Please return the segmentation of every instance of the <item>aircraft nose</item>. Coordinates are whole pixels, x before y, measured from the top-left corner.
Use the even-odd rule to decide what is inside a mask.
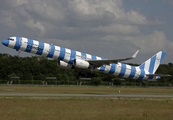
[[[2,44],[6,46],[10,45],[9,44],[9,40],[4,40],[3,42],[2,40]]]

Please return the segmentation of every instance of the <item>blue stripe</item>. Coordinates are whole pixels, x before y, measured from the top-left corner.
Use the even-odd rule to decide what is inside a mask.
[[[29,39],[28,38],[27,46],[25,52],[31,52],[33,45],[33,40]]]
[[[54,45],[50,45],[51,49],[50,47],[50,51],[47,56],[48,57],[52,58],[54,54],[55,50],[55,46]]]
[[[39,44],[38,49],[36,54],[41,55],[42,55],[44,48],[44,43],[39,41]]]
[[[69,62],[69,64],[73,64],[73,59],[75,59],[76,55],[76,51],[72,50],[71,49],[71,54]]]
[[[156,59],[156,55],[152,57],[151,60],[149,69],[149,73],[153,73],[155,63]]]
[[[112,64],[111,67],[110,72],[109,70],[109,74],[114,74],[116,66],[116,64]]]
[[[63,60],[65,56],[65,51],[66,53],[65,48],[61,47],[60,48],[60,56],[59,54],[58,60]]]
[[[16,42],[14,48],[15,49],[18,51],[20,49],[21,45],[20,46],[21,42],[19,45],[19,40],[23,40],[22,39],[21,37],[16,37]]]
[[[91,55],[92,59],[92,60],[96,60],[96,56]]]
[[[136,71],[136,67],[132,66],[131,67],[131,72],[128,78],[133,78],[135,75]]]
[[[101,66],[99,71],[105,71],[105,67]]]
[[[126,65],[122,63],[121,64],[121,70],[118,76],[123,77],[126,71]]]
[[[142,65],[141,64],[139,68],[143,70],[144,70],[145,64],[144,62]]]
[[[162,52],[160,63],[161,63],[166,54],[165,52]]]
[[[145,75],[145,71],[143,70],[141,70],[141,73],[138,79],[143,79]]]
[[[100,71],[105,71],[105,70],[106,66],[105,68],[106,64],[104,64],[100,69]],[[103,60],[107,60],[105,58],[101,58]]]
[[[82,59],[86,59],[86,53],[82,53],[81,51]]]

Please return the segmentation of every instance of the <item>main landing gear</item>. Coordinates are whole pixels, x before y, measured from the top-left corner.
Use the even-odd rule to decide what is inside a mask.
[[[20,59],[20,50],[19,50],[17,55],[17,59]]]

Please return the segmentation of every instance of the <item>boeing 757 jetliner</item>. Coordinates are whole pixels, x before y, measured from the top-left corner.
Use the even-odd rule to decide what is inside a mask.
[[[61,47],[46,43],[22,37],[9,37],[8,39],[3,41],[2,44],[6,46],[17,50],[19,55],[20,51],[22,51],[47,57],[52,58],[58,60],[58,66],[71,69],[75,67],[81,68],[84,69],[88,69],[100,71],[111,74],[121,77],[135,79],[158,79],[162,76],[169,76],[171,75],[155,74],[155,73],[161,62],[166,54],[165,52],[160,51],[145,62],[139,66],[133,66],[121,63],[121,61],[129,60],[135,58],[139,51],[139,50],[131,57],[126,58],[122,59],[107,59],[96,56],[73,50]]]

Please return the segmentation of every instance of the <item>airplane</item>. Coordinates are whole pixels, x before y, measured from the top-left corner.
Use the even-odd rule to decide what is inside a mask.
[[[43,56],[57,60],[58,60],[57,65],[64,68],[72,69],[75,67],[83,69],[90,69],[92,72],[93,70],[100,71],[106,73],[107,73],[120,77],[135,79],[143,80],[152,79],[154,80],[159,79],[162,77],[170,76],[172,75],[164,74],[155,74],[156,71],[166,54],[166,53],[161,51],[156,54],[143,63],[139,66],[133,66],[126,64],[125,64],[120,61],[124,61],[136,58],[137,54],[138,54],[139,50],[136,51],[133,56],[127,58],[121,59],[107,59],[100,57],[81,52],[58,46],[56,46],[52,44],[45,43],[35,40],[30,39],[23,37],[10,37],[6,40],[2,41],[2,44],[10,48],[12,48],[18,51],[18,57],[20,53],[20,51],[22,51]]]

